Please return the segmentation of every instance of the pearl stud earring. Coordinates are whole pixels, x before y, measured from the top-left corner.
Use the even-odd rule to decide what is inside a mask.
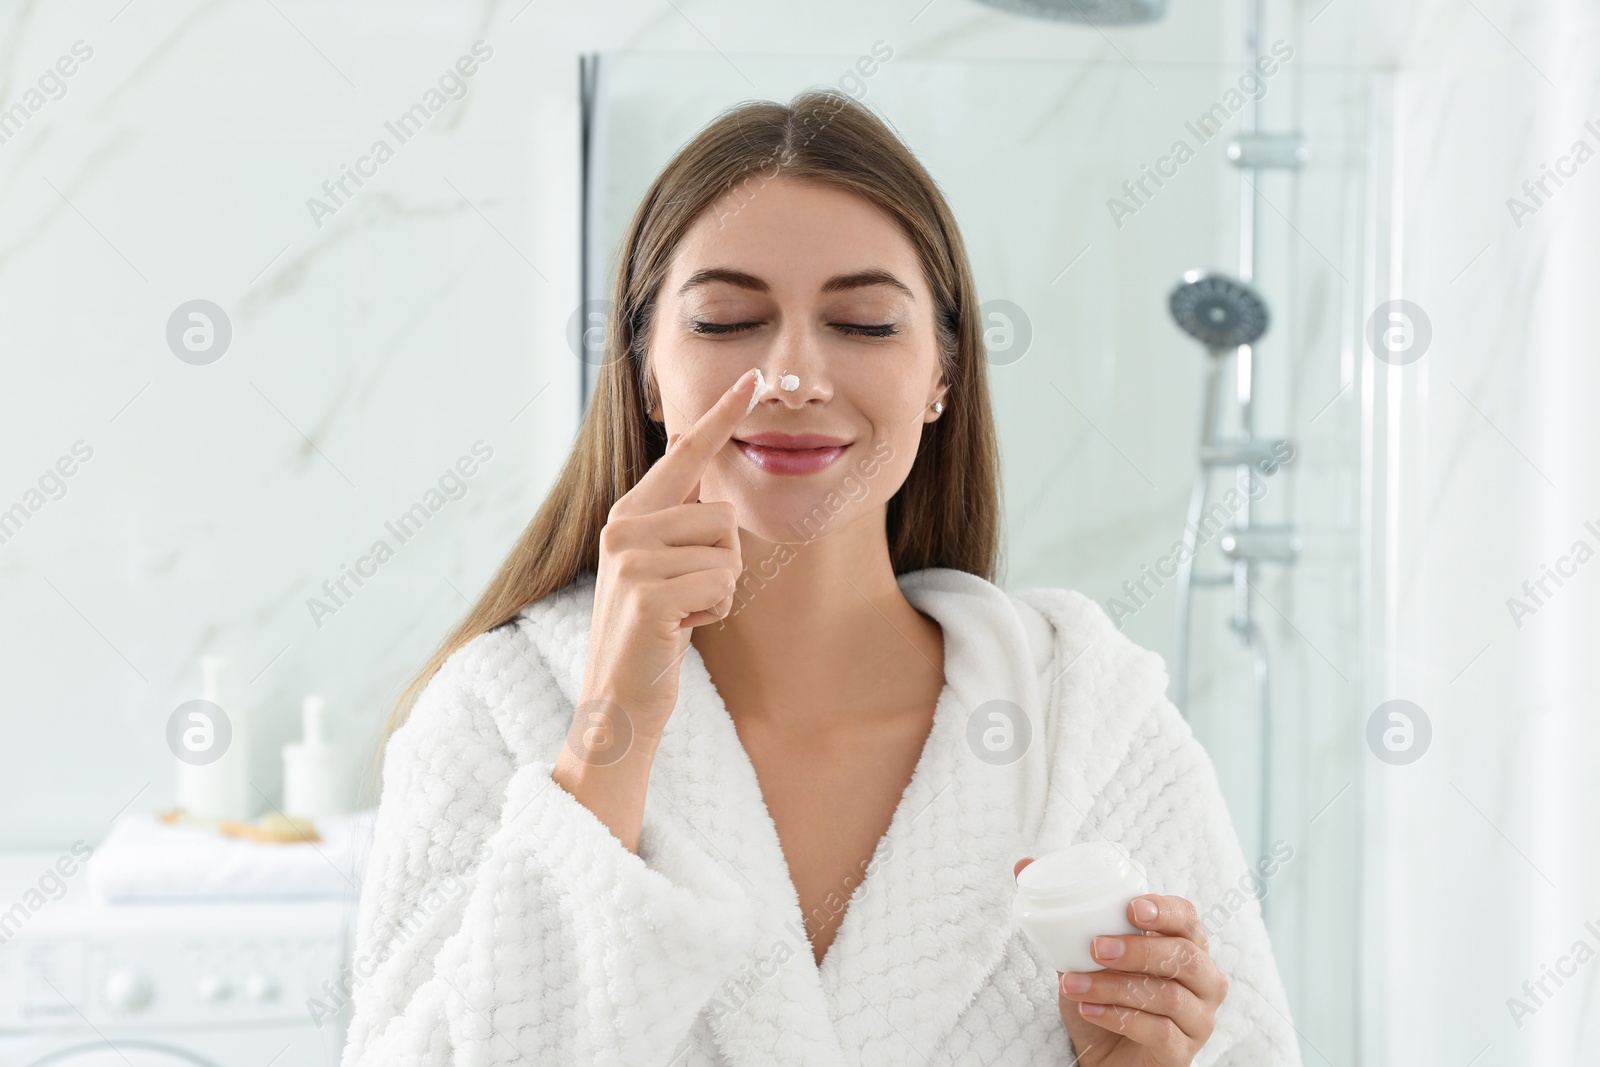
[[[941,415],[944,409],[944,404],[940,401],[935,401],[932,406],[933,411],[936,416]]]

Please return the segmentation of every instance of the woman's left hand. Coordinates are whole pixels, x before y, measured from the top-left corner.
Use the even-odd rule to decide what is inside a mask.
[[[1183,897],[1151,894],[1135,898],[1128,906],[1129,921],[1147,934],[1096,937],[1092,947],[1096,959],[1107,970],[1058,974],[1059,1014],[1073,1043],[1078,1062],[1086,1067],[1188,1067],[1214,1029],[1216,1012],[1227,992],[1229,981],[1209,956],[1208,940],[1192,903]],[[1031,861],[1031,857],[1016,864],[1016,873]]]

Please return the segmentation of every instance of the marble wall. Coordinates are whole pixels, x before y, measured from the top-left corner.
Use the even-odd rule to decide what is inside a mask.
[[[525,52],[533,18],[436,4],[385,9],[210,2],[162,8],[120,4],[78,6],[7,4],[0,15],[0,99],[29,111],[0,146],[0,331],[4,339],[3,508],[23,504],[0,549],[7,689],[0,842],[15,848],[101,837],[119,811],[170,807],[174,781],[164,722],[178,702],[197,694],[201,654],[227,657],[226,706],[252,721],[252,799],[260,811],[279,800],[279,746],[298,735],[298,703],[308,691],[328,696],[336,738],[352,756],[370,743],[379,714],[504,552],[555,472],[576,418],[576,369],[561,330],[573,298],[575,177],[569,165],[575,104]],[[51,78],[60,56],[79,57],[71,78]],[[64,459],[76,464],[71,477],[50,477]]]

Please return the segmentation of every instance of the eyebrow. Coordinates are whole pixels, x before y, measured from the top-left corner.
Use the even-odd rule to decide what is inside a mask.
[[[915,296],[909,288],[891,273],[878,267],[835,276],[826,280],[821,287],[823,293],[840,292],[877,285],[888,285],[898,288],[915,301]],[[712,267],[697,271],[688,278],[678,291],[681,295],[696,287],[716,282],[723,282],[741,288],[763,293],[770,292],[770,286],[763,280],[749,273],[729,268]]]

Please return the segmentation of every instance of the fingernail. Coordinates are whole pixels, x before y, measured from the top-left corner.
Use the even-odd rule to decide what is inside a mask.
[[[1121,941],[1113,937],[1096,937],[1093,943],[1093,951],[1096,958],[1103,960],[1113,960],[1118,958],[1123,954],[1124,946]]]
[[[1156,921],[1158,910],[1156,904],[1147,898],[1139,898],[1134,901],[1133,908],[1135,921],[1146,924]]]
[[[1080,1014],[1087,1016],[1098,1016],[1104,1014],[1106,1010],[1105,1005],[1085,1002],[1080,1004]]]
[[[1082,994],[1087,992],[1091,984],[1091,980],[1088,975],[1079,973],[1068,973],[1063,975],[1061,982],[1063,992],[1067,994]]]

